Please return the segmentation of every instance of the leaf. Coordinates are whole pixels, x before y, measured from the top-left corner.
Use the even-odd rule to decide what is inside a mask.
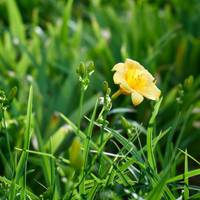
[[[26,188],[26,192],[29,197],[33,200],[40,200],[40,198],[27,189]],[[1,176],[0,177],[0,182],[5,183],[9,185],[12,185],[12,182],[6,178]],[[15,184],[15,186],[16,190],[20,190],[21,188],[21,186],[17,184]]]
[[[155,158],[154,159],[153,149],[152,142],[153,138],[152,140],[153,134],[153,124],[155,123],[155,119],[158,113],[162,100],[162,98],[160,98],[160,100],[155,104],[154,109],[154,110],[150,119],[149,124],[147,131],[147,153],[148,161],[150,165],[153,169],[156,169]]]
[[[145,199],[150,200],[157,200],[162,199],[160,198],[164,195],[163,193],[167,178],[167,174],[165,174],[156,184],[156,185],[153,189],[149,194],[147,198]]]
[[[62,41],[64,41],[66,43],[68,39],[68,24],[71,14],[72,7],[73,1],[74,0],[69,0],[64,8],[63,23],[61,29],[61,35]]]
[[[25,39],[25,29],[23,24],[21,15],[16,3],[15,0],[6,0],[6,6],[7,6],[9,22],[11,31],[14,37],[18,37],[16,38],[19,39],[20,42],[24,43]]]
[[[18,164],[17,164],[15,177],[12,183],[10,194],[10,199],[13,200],[14,200],[15,196],[15,184],[18,184],[20,179],[20,178],[24,178],[24,179],[26,183],[26,167],[28,159],[28,153],[27,151],[23,151],[20,157]],[[31,135],[31,129],[32,113],[32,109],[33,91],[32,87],[31,85],[29,92],[28,104],[27,108],[26,125],[26,129],[24,135],[24,150],[28,150],[29,148],[30,141]],[[26,184],[25,182],[24,184]]]
[[[85,193],[85,188],[84,184],[86,173],[88,161],[89,151],[89,146],[92,134],[93,129],[95,122],[94,124],[97,108],[98,104],[98,100],[97,98],[95,106],[93,110],[91,121],[90,121],[88,129],[86,134],[86,139],[84,143],[84,161],[83,166],[84,166],[82,170],[81,176],[80,193],[83,194]]]
[[[188,186],[189,182],[187,177],[186,176],[187,172],[188,174],[188,160],[187,153],[187,149],[186,149],[184,166],[184,177],[185,175],[184,180],[184,184],[185,182],[184,189],[184,199],[189,199],[189,191]]]
[[[71,127],[70,127],[66,125],[67,126],[63,126],[61,127],[51,135],[51,138],[46,142],[45,147],[47,150],[50,145],[51,140],[53,141],[53,145],[51,151],[52,149],[52,153],[54,153],[58,150],[60,146],[63,142],[64,140],[65,142],[65,147],[66,145],[66,138],[68,138],[69,134],[71,131]],[[66,148],[67,150],[67,147]]]
[[[200,175],[200,169],[195,169],[197,170],[192,170],[187,172],[183,174],[181,174],[177,176],[171,178],[167,180],[167,183],[170,183],[182,180],[185,178],[190,178],[191,177]]]

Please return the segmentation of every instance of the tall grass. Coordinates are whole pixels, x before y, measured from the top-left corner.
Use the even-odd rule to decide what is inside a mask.
[[[200,87],[199,66],[200,44],[199,16],[200,4],[198,0],[187,1],[173,0],[169,2],[163,1],[92,1],[80,2],[71,0],[67,1],[27,1],[8,0],[0,2],[0,82],[1,86],[0,99],[1,122],[0,141],[0,199],[150,199],[200,199],[199,182],[198,178],[200,174],[199,163],[199,107]],[[157,103],[146,101],[138,107],[132,107],[129,98],[121,97],[111,102],[108,90],[108,84],[113,94],[116,88],[113,84],[111,69],[115,63],[124,61],[127,57],[137,60],[144,65],[156,77],[158,84],[162,91],[162,97]],[[92,76],[88,76],[88,88],[83,94],[76,70],[80,63],[88,67],[88,60],[94,60],[95,72]],[[15,85],[18,89],[15,95],[12,89]],[[106,87],[102,86],[104,80],[109,81]]]

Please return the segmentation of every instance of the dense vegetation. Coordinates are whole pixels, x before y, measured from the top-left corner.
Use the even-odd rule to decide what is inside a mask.
[[[122,1],[116,0],[105,1],[51,0],[42,1],[36,0],[0,0],[0,118],[1,122],[0,137],[0,199],[140,199],[200,199],[200,162],[199,158],[200,124],[200,70],[199,66],[200,48],[200,0],[126,0]],[[114,85],[112,67],[119,62],[124,62],[127,57],[138,61],[142,64],[153,74],[162,93],[162,97],[157,102],[146,100],[139,106],[133,107],[129,97],[121,96],[115,100],[111,100],[111,95],[118,90],[118,86]]]

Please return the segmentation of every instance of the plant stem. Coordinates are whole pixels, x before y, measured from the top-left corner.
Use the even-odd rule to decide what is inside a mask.
[[[85,91],[81,85],[80,103],[79,104],[79,115],[78,124],[77,135],[79,135],[81,124],[82,115],[83,109],[83,103],[84,95]],[[80,184],[80,189],[81,193],[85,193],[84,183]],[[84,173],[82,177],[81,175],[81,179],[82,179],[84,175]],[[70,197],[71,199],[71,195],[74,193],[71,193]]]
[[[80,130],[82,116],[83,112],[83,105],[84,93],[85,93],[84,89],[81,88],[80,100],[79,105],[79,111],[78,126],[78,134]]]
[[[117,91],[113,94],[111,98],[114,99],[116,99],[120,94],[121,96],[121,91],[119,90]]]
[[[104,117],[103,115],[103,120],[102,125],[100,131],[100,148],[102,146],[104,138],[104,130],[106,123],[105,124],[106,118],[106,114]],[[99,171],[98,169],[99,176],[101,174],[100,171],[101,171],[102,161],[102,155],[103,149],[101,149],[99,156]]]
[[[86,134],[87,134],[87,136],[85,140],[84,147],[84,162],[83,167],[80,178],[81,178],[80,181],[80,193],[84,195],[85,195],[85,178],[87,173],[86,172],[88,163],[88,159],[89,153],[90,142],[92,135],[94,124],[97,108],[98,104],[98,100],[97,100],[94,108],[93,111],[90,123]]]
[[[6,141],[9,155],[10,161],[11,159],[11,163],[12,177],[14,174],[14,169],[13,171],[14,167],[14,161],[12,156],[10,144],[9,139],[9,137],[6,124],[4,111],[2,108],[2,118],[3,128],[5,129],[6,137]]]

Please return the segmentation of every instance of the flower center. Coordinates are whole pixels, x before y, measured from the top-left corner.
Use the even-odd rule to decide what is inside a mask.
[[[135,70],[128,70],[125,75],[125,78],[127,82],[131,88],[137,90],[144,86],[146,83],[146,79],[145,79],[142,71],[141,70],[137,70],[133,69]]]

